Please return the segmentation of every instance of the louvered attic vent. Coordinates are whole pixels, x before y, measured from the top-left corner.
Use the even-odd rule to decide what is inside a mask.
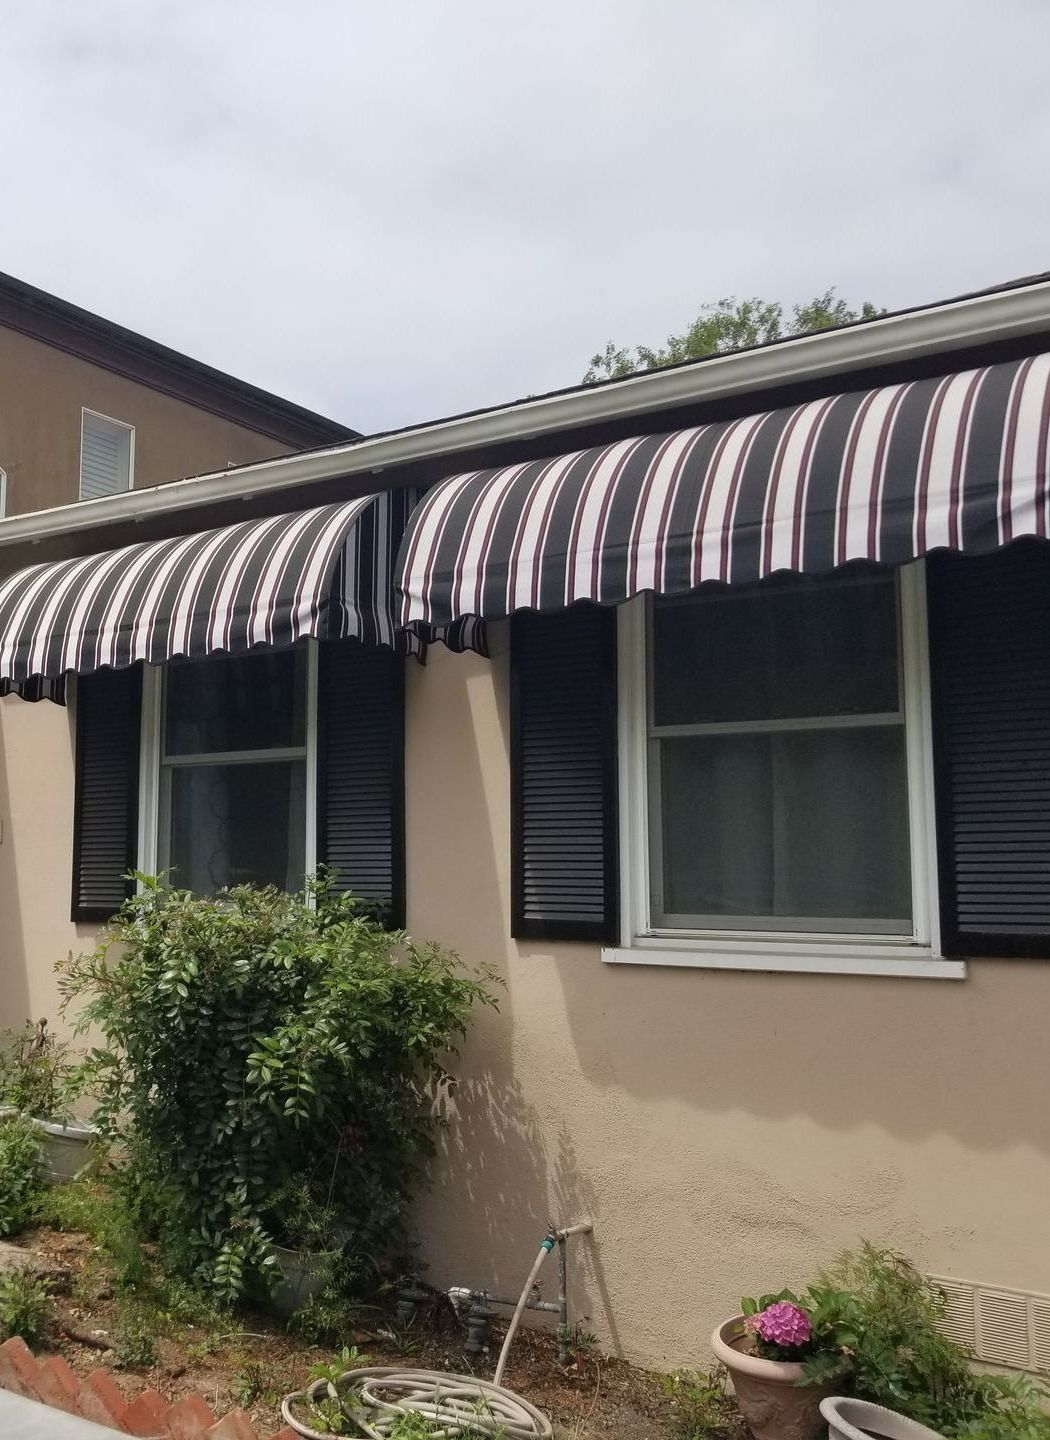
[[[993,1288],[953,1278],[932,1276],[947,1296],[947,1313],[942,1328],[948,1336],[971,1351],[977,1358],[990,1364],[1034,1372],[1050,1369],[1050,1296],[999,1287]]]

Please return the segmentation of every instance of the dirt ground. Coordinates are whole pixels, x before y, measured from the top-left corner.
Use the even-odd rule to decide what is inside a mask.
[[[14,1242],[69,1270],[72,1280],[68,1293],[55,1295],[51,1343],[81,1375],[101,1366],[111,1371],[116,1384],[131,1397],[150,1385],[170,1400],[192,1391],[200,1392],[218,1415],[241,1404],[264,1436],[279,1429],[278,1406],[283,1395],[305,1385],[312,1366],[332,1360],[332,1351],[297,1340],[264,1312],[232,1316],[229,1331],[206,1331],[189,1324],[166,1324],[167,1335],[154,1339],[157,1363],[139,1368],[127,1361],[119,1365],[115,1335],[122,1322],[107,1272],[89,1235],[42,1228],[24,1232]],[[613,1434],[633,1440],[682,1440],[682,1418],[677,1402],[662,1388],[659,1377],[583,1346],[568,1369],[560,1366],[553,1334],[523,1328],[515,1339],[504,1383],[547,1413],[559,1440],[601,1440]],[[491,1379],[503,1333],[494,1326],[488,1354],[476,1358],[463,1349],[463,1332],[451,1318],[441,1325],[429,1324],[402,1336],[400,1350],[393,1334],[361,1329],[346,1337],[378,1365],[401,1364]]]

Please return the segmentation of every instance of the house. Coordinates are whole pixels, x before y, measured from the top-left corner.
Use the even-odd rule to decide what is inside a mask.
[[[171,865],[202,889],[244,877],[290,883],[319,860],[409,928],[501,969],[508,985],[499,1015],[480,1015],[459,1066],[458,1114],[419,1220],[433,1280],[514,1293],[548,1221],[594,1220],[573,1261],[573,1300],[605,1344],[658,1367],[706,1362],[706,1338],[742,1295],[802,1281],[835,1250],[864,1236],[903,1247],[931,1272],[955,1278],[958,1333],[979,1329],[989,1358],[1045,1365],[1050,1262],[1044,1199],[1050,1180],[1046,1017],[1050,996],[1050,567],[1050,275],[874,320],[696,363],[0,521],[0,679],[68,704],[2,700],[3,1021],[53,1011],[55,959],[87,943],[124,893],[127,865]]]
[[[352,438],[350,429],[232,377],[5,274],[0,274],[0,514],[22,514],[129,489],[144,489],[177,477]]]

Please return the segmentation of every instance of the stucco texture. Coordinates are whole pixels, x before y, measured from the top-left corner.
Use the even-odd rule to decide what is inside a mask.
[[[12,515],[69,503],[78,499],[82,406],[135,427],[134,488],[140,489],[185,476],[266,458],[288,451],[282,443],[19,333],[0,327],[0,393],[5,397],[0,413],[0,465],[8,475],[7,514]]]
[[[989,960],[974,963],[965,982],[605,966],[595,946],[515,943],[510,937],[507,657],[452,656],[436,646],[425,670],[409,672],[407,753],[409,924],[476,961],[495,963],[507,980],[499,1015],[481,1014],[458,1066],[463,1079],[434,1188],[420,1209],[432,1280],[516,1293],[547,1221],[594,1220],[594,1240],[575,1242],[574,1301],[607,1346],[659,1368],[710,1363],[707,1339],[716,1322],[737,1310],[740,1296],[806,1282],[815,1267],[863,1236],[901,1247],[929,1271],[1000,1285],[1050,1291],[1050,1132],[1049,965]]]
[[[59,1029],[56,962],[93,944],[96,927],[71,923],[72,843],[74,788],[74,711],[45,701],[33,705],[13,696],[0,700],[0,823],[0,1029],[47,1017]]]

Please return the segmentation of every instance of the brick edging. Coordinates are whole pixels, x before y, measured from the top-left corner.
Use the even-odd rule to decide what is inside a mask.
[[[82,1381],[63,1357],[56,1354],[39,1360],[19,1336],[0,1343],[0,1387],[27,1398],[65,1411],[142,1440],[236,1440],[261,1440],[245,1410],[237,1407],[218,1419],[200,1393],[191,1393],[171,1403],[155,1390],[147,1387],[132,1400],[125,1399],[107,1371],[95,1369]],[[299,1440],[292,1428],[284,1426],[272,1440]]]

